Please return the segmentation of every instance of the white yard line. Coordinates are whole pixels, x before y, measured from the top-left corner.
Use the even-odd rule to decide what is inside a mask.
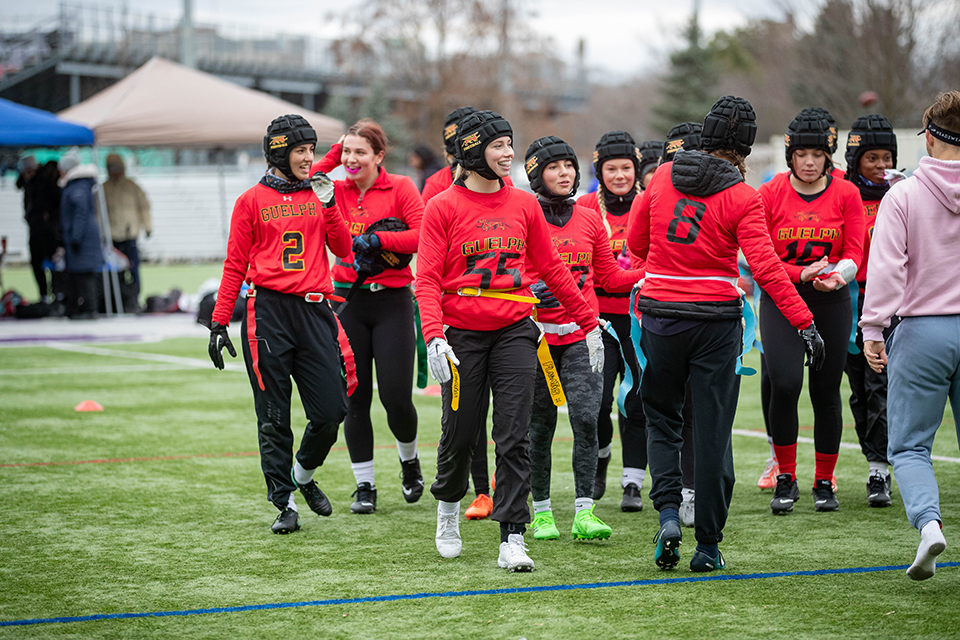
[[[50,341],[44,344],[49,348],[64,351],[94,355],[138,359],[169,364],[179,365],[189,368],[213,368],[212,364],[208,359],[190,358],[151,353],[147,353],[83,345]],[[228,353],[225,357],[225,370],[246,373],[245,365],[231,362]]]
[[[766,440],[767,436],[765,432],[760,431],[737,429],[733,429],[733,434],[736,435],[757,438],[761,438]],[[931,459],[945,462],[960,463],[960,458],[955,458],[933,455]],[[840,448],[859,450],[861,449],[859,444],[847,442],[840,442]],[[805,437],[798,437],[798,442],[809,444],[814,444],[814,439]]]
[[[137,372],[168,371],[186,370],[196,368],[191,366],[168,364],[158,364],[154,365],[118,365],[63,367],[51,368],[16,369],[0,369],[0,376],[41,375],[86,374],[116,373]]]

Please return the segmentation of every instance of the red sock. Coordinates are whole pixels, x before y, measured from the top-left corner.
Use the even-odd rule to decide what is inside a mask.
[[[784,446],[779,446],[775,444],[773,446],[777,458],[780,474],[789,473],[792,479],[796,481],[796,444]]]
[[[834,474],[836,463],[838,458],[838,454],[824,454],[816,451],[815,456],[816,463],[815,480],[824,480],[831,481]]]

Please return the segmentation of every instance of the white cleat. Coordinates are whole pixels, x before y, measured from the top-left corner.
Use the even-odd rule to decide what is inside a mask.
[[[679,509],[679,515],[681,523],[683,527],[691,528],[695,526],[695,493],[693,489],[688,489],[684,488],[682,491],[682,502]]]
[[[508,534],[508,542],[502,542],[499,549],[498,566],[506,569],[511,572],[528,572],[534,570],[534,562],[527,554],[527,547],[521,534]]]
[[[921,540],[914,563],[907,569],[906,574],[913,580],[927,580],[935,574],[937,556],[945,550],[946,543],[938,521],[929,521],[921,530]]]
[[[435,541],[437,549],[440,554],[443,558],[454,558],[460,555],[462,548],[462,542],[459,530],[458,518],[459,514],[447,515],[440,513],[438,508],[437,528]]]

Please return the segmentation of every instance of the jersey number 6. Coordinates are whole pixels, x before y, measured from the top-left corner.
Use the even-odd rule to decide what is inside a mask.
[[[284,243],[284,247],[282,253],[282,266],[284,270],[289,270],[300,271],[304,270],[303,249],[303,236],[301,232],[297,231],[288,231],[283,234],[282,238]]]
[[[703,202],[698,202],[686,199],[680,199],[677,203],[674,210],[674,216],[668,228],[667,235],[667,240],[675,243],[687,245],[694,243],[699,233],[700,227],[700,222],[705,213],[706,206]],[[681,237],[677,235],[678,228],[682,221],[690,225],[686,235]],[[688,207],[693,207],[693,215],[685,215],[685,212]]]
[[[478,261],[482,259],[497,257],[499,252],[493,251],[487,252],[477,253],[466,257],[466,264],[467,268],[463,275],[474,274],[481,275],[480,289],[490,289],[493,274],[490,269],[476,267]],[[507,259],[518,259],[521,254],[512,252],[503,252],[499,254],[496,271],[496,275],[511,275],[513,280],[513,288],[519,288],[521,285],[521,275],[519,269],[513,268],[506,268],[506,263]]]

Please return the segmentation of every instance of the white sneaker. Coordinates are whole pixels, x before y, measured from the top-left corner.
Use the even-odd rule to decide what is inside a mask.
[[[682,502],[679,509],[679,515],[682,526],[689,528],[695,527],[695,493],[693,489],[688,489],[684,488],[682,491]]]
[[[939,524],[936,520],[926,523],[921,530],[921,540],[914,563],[906,570],[907,576],[914,580],[924,580],[934,576],[937,556],[945,550],[946,544]]]
[[[440,513],[438,508],[437,528],[435,541],[437,549],[440,554],[443,558],[454,558],[460,555],[462,548],[462,542],[459,530],[458,514],[446,515]]]
[[[534,570],[534,562],[527,554],[527,547],[521,534],[508,534],[508,542],[502,542],[499,549],[498,566],[506,569],[511,572],[515,572],[519,571],[526,572]]]

